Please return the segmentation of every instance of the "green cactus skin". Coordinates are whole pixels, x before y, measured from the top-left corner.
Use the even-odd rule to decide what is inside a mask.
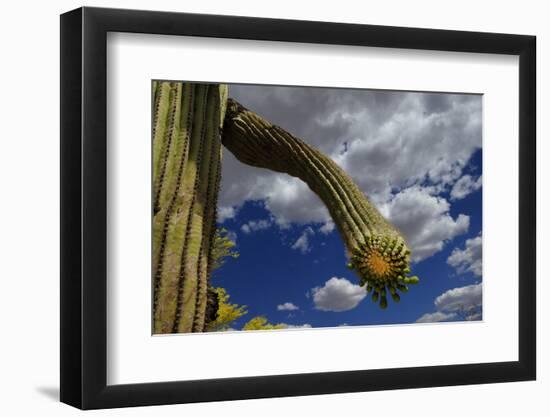
[[[153,333],[202,332],[205,327],[208,297],[208,282],[211,269],[211,251],[216,225],[216,210],[221,171],[221,124],[224,119],[227,90],[226,85],[154,81],[153,87]]]
[[[329,158],[319,151],[281,128],[268,122],[253,112],[248,110],[233,99],[228,99],[222,144],[233,153],[237,159],[246,164],[288,174],[304,181],[314,193],[318,195],[327,207],[346,245],[350,259],[349,267],[357,272],[360,278],[360,284],[367,287],[367,291],[372,292],[373,301],[378,302],[381,308],[387,308],[386,291],[390,292],[393,300],[397,302],[400,298],[396,291],[406,292],[408,288],[405,284],[414,284],[418,282],[418,277],[405,277],[409,273],[410,253],[405,241],[397,229],[386,220],[347,174]]]

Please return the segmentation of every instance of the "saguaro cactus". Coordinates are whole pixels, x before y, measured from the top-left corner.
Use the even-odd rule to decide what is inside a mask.
[[[216,210],[221,170],[221,129],[227,97],[227,87],[223,85],[173,82],[153,82],[153,253],[154,333],[200,332],[204,330],[208,295],[208,279],[211,267],[211,251],[216,225]]]
[[[400,299],[397,291],[407,291],[407,283],[417,283],[418,277],[408,277],[410,253],[402,236],[375,208],[347,174],[325,155],[279,127],[272,124],[228,98],[226,85],[171,82],[153,82],[153,221],[154,333],[200,332],[205,330],[208,320],[215,320],[217,304],[209,285],[209,277],[214,263],[212,258],[216,227],[216,210],[221,170],[221,141],[241,162],[289,174],[304,180],[326,205],[345,242],[350,258],[350,267],[357,271],[361,282],[384,309],[387,305],[387,291],[396,302]]]
[[[372,299],[383,308],[387,307],[387,291],[396,302],[400,299],[398,291],[404,292],[408,289],[406,284],[418,282],[418,277],[406,277],[409,272],[410,252],[403,237],[379,212],[352,180],[338,165],[319,151],[281,128],[272,124],[253,112],[248,110],[234,100],[228,99],[227,109],[222,140],[224,145],[243,163],[284,173],[297,177],[307,183],[311,190],[317,194],[326,205],[347,247],[350,259],[350,267],[358,273],[362,285],[367,285],[367,291],[372,291]]]

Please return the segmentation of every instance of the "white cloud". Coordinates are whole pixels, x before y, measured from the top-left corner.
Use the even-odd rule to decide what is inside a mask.
[[[460,320],[471,321],[481,320],[482,316],[482,283],[478,283],[462,287],[451,289],[438,296],[434,302],[436,308],[436,312],[423,314],[417,321],[419,323],[436,322]]]
[[[424,323],[441,322],[448,321],[453,319],[457,317],[456,313],[449,313],[439,312],[440,311],[432,313],[427,313],[420,317],[416,322],[419,323]]]
[[[436,298],[434,303],[438,311],[448,312],[469,311],[474,308],[481,306],[482,302],[482,284],[478,283],[462,287],[455,288],[447,291]]]
[[[324,283],[324,287],[315,287],[311,291],[316,310],[327,311],[340,312],[350,310],[356,307],[367,295],[365,288],[356,285],[344,278],[333,277]]]
[[[241,231],[247,234],[258,231],[267,229],[271,226],[271,222],[267,220],[251,220],[241,226]]]
[[[482,276],[482,238],[480,234],[477,237],[466,240],[464,249],[454,248],[447,260],[448,264],[456,269],[458,273],[471,272],[477,276]]]
[[[374,114],[371,106],[356,109],[349,117],[349,142],[348,151],[337,156],[333,154],[337,161],[359,184],[362,189],[376,201],[384,201],[390,194],[392,188],[405,188],[411,185],[423,183],[426,179],[435,185],[448,186],[458,178],[474,151],[481,147],[481,102],[479,98],[413,93],[386,93],[386,97],[380,93],[372,106],[379,106],[378,115]],[[434,113],[429,102],[435,97],[446,104]],[[394,100],[386,108],[380,105],[384,100]]]
[[[265,208],[271,213],[276,224],[283,228],[288,226],[292,223],[302,224],[313,223],[324,223],[331,220],[328,211],[317,195],[312,192],[304,182],[288,175],[274,172],[268,170],[245,165],[238,161],[230,152],[226,151],[224,157],[219,206],[224,207],[240,207],[246,201],[263,201]]]
[[[309,239],[314,233],[313,228],[309,227],[304,230],[304,231],[291,247],[291,248],[295,250],[299,250],[302,254],[305,254],[311,251],[311,244]]]
[[[312,325],[307,323],[300,325],[294,325],[283,323],[286,329],[297,329],[312,328]]]
[[[282,304],[279,304],[277,307],[278,312],[279,311],[292,311],[297,310],[300,308],[291,302],[286,302]]]
[[[328,234],[332,232],[335,228],[335,225],[333,221],[328,221],[319,228],[319,232],[320,232],[323,234]]]
[[[465,319],[467,321],[475,321],[480,320],[482,319],[482,315],[481,311],[474,311],[474,312],[466,316]]]
[[[318,196],[311,191],[306,184],[299,179],[282,174],[278,174],[274,179],[272,183],[273,185],[265,190],[266,195],[265,206],[273,215],[277,224],[282,227],[286,227],[291,223],[305,224],[315,222],[327,222],[331,219],[327,209]]]
[[[431,188],[415,186],[406,189],[397,194],[388,204],[382,207],[382,211],[388,218],[405,236],[412,253],[412,260],[417,262],[426,258],[441,250],[446,242],[461,234],[466,233],[469,227],[469,217],[460,213],[454,220],[449,213],[450,205],[444,198],[431,195]]]
[[[223,223],[227,220],[232,218],[236,216],[236,211],[234,207],[228,206],[219,206],[217,212],[217,220],[219,223]]]
[[[464,198],[471,193],[479,189],[482,185],[482,177],[480,176],[475,180],[469,175],[463,175],[454,185],[452,189],[450,194],[451,200],[458,200]]]

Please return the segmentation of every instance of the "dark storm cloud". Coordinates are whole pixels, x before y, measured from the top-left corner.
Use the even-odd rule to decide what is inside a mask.
[[[281,126],[290,132],[305,139],[310,143],[325,150],[334,147],[335,143],[343,142],[346,138],[354,122],[348,117],[369,108],[369,121],[374,126],[382,124],[398,110],[402,100],[402,92],[371,91],[330,88],[314,88],[271,86],[230,85],[229,94],[243,105],[261,115],[273,123]]]
[[[442,113],[450,109],[452,106],[453,101],[452,96],[441,94],[422,94],[423,99],[424,109],[427,114]]]

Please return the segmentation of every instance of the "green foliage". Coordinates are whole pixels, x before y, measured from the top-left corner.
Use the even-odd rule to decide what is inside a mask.
[[[248,321],[243,327],[242,330],[264,330],[283,329],[287,327],[285,324],[270,324],[265,316],[257,316]]]
[[[228,301],[230,297],[224,288],[215,288],[218,298],[218,305],[217,318],[207,325],[207,331],[224,331],[230,329],[231,325],[234,321],[248,313],[245,306],[240,306],[237,304],[233,304]]]
[[[234,321],[246,313],[246,306],[239,306],[228,302],[229,296],[223,288],[211,288],[209,291],[209,307],[206,322],[205,331],[221,331],[229,329]],[[217,228],[214,237],[211,254],[210,265],[213,271],[221,267],[225,262],[227,258],[238,258],[239,254],[235,249],[236,245],[234,241],[229,238],[227,229],[223,228]]]
[[[227,258],[231,258],[235,259],[239,257],[239,253],[233,249],[236,247],[236,243],[229,238],[227,229],[222,227],[217,229],[215,234],[213,246],[212,251],[212,270],[220,268],[225,262]]]
[[[224,288],[214,288],[218,298],[218,309],[216,319],[207,325],[207,331],[211,332],[224,331],[232,329],[236,320],[245,315],[248,314],[247,307],[243,305],[234,304],[229,301],[230,296]],[[287,328],[285,324],[270,324],[265,316],[256,316],[248,321],[242,328],[242,330],[263,330],[282,329]]]

